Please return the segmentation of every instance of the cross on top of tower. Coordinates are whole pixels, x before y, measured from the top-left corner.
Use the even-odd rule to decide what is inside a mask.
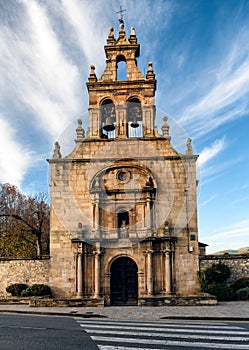
[[[124,23],[123,18],[123,14],[126,10],[127,9],[122,9],[122,5],[120,5],[120,10],[115,13],[120,14],[119,24],[120,23]]]

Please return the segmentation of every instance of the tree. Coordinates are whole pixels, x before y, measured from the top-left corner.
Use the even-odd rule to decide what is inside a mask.
[[[226,265],[222,263],[217,264],[212,264],[212,266],[207,268],[202,272],[200,273],[199,278],[202,291],[216,296],[219,301],[233,300],[235,297],[234,293],[231,287],[225,283],[231,274],[230,268]]]
[[[0,256],[22,256],[35,257],[49,254],[49,206],[46,201],[46,195],[40,193],[33,198],[31,197],[27,197],[18,190],[15,186],[8,184],[0,184]]]

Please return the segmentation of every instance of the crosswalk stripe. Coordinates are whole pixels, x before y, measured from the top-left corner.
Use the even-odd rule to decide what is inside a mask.
[[[239,335],[249,335],[249,332],[243,331],[239,331],[225,330],[227,331],[221,330],[213,330],[207,329],[209,330],[203,329],[177,329],[179,328],[168,329],[164,327],[149,327],[151,328],[144,327],[138,326],[140,327],[131,326],[119,325],[121,326],[112,325],[111,328],[114,329],[120,329],[120,328],[128,330],[137,330],[144,331],[148,330],[153,331],[162,331],[172,332],[187,333],[195,333],[216,334],[225,334],[230,335],[234,333],[234,334]],[[110,329],[110,325],[88,324],[84,324],[86,323],[80,325],[86,329],[106,329]]]
[[[184,324],[180,322],[157,322],[153,321],[149,322],[136,321],[106,320],[88,320],[78,317],[74,320],[79,323],[82,328],[87,332],[96,343],[100,350],[157,350],[167,347],[172,347],[208,349],[249,350],[249,333],[245,328],[238,326],[230,325],[226,323],[192,323]]]
[[[227,329],[231,330],[232,329],[236,330],[243,329],[243,327],[237,326],[230,326],[223,323],[215,323],[215,325],[211,326],[210,327],[210,323],[189,323],[186,325],[179,323],[162,323],[161,322],[160,327],[171,328],[178,326],[182,328],[192,328],[219,329]],[[150,326],[150,328],[153,324],[155,326],[159,323],[152,323],[154,322],[149,323],[143,322],[136,322],[119,321],[115,322],[122,326],[129,325],[129,326],[134,325],[135,327],[138,326]],[[87,321],[83,318],[78,318],[75,320],[79,323],[83,322],[83,323],[87,322],[87,324],[96,324],[96,320],[87,320]],[[107,325],[108,323],[113,324],[113,321],[111,321],[97,320],[98,324],[102,324]]]
[[[98,345],[99,349],[102,350],[140,350],[136,347],[132,347],[128,346],[130,347],[124,346],[116,346],[102,345]],[[142,350],[160,350],[157,348],[148,348],[142,347],[144,348],[139,348]]]
[[[105,346],[100,345],[98,346],[100,350],[139,350],[136,346],[136,348],[132,347],[128,346],[130,347],[124,346],[126,347],[122,346],[118,346],[112,347],[114,346],[107,346],[109,345]],[[158,350],[158,348],[143,348],[145,347],[141,348],[141,350]]]
[[[105,346],[100,345],[98,346],[100,350],[140,350],[136,347],[137,348],[132,347],[122,346],[115,346],[115,347],[107,345],[108,346],[103,345]],[[141,348],[141,350],[158,350],[158,348],[143,348],[145,347]]]
[[[242,342],[245,341],[249,341],[249,337],[235,337],[237,336],[232,337],[208,336],[208,337],[204,335],[197,335],[187,334],[185,333],[181,335],[179,334],[175,334],[169,333],[167,334],[163,333],[139,332],[133,331],[135,332],[119,331],[109,330],[103,331],[102,329],[98,330],[94,329],[93,330],[85,329],[87,332],[95,335],[99,333],[100,334],[105,335],[103,334],[110,335],[108,334],[115,335],[128,335],[133,337],[142,336],[156,337],[165,338],[170,338],[174,337],[174,338],[195,339],[217,340],[230,341],[238,341]]]
[[[248,350],[248,345],[234,344],[213,343],[193,342],[177,341],[167,340],[147,339],[136,339],[136,343],[138,344],[163,345],[174,346],[179,345],[177,346],[194,347],[211,348],[216,349],[227,349]],[[131,344],[131,340],[130,339],[122,338],[108,339],[104,337],[99,337],[93,336],[91,337],[94,341],[101,342],[105,342],[108,340],[109,345],[112,342],[129,343],[134,347],[134,342]]]

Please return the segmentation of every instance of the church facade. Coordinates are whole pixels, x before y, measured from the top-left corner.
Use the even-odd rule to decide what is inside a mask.
[[[86,84],[89,96],[89,112],[90,126],[86,136],[80,119],[76,131],[75,147],[69,155],[62,157],[59,145],[56,141],[53,156],[50,160],[51,224],[50,251],[50,285],[56,298],[76,298],[94,301],[101,301],[105,305],[157,305],[166,304],[171,298],[197,296],[199,291],[198,275],[198,236],[196,196],[196,164],[197,156],[192,153],[191,139],[186,140],[186,153],[182,154],[173,148],[166,115],[163,119],[162,132],[158,132],[155,122],[156,112],[155,101],[156,81],[152,63],[148,63],[148,73],[144,76],[137,67],[137,60],[141,50],[133,27],[127,38],[122,19],[117,39],[111,27],[104,50],[106,54],[106,66],[102,76],[98,79],[95,73],[95,66],[91,66],[89,79]],[[125,66],[126,75],[122,80],[118,79],[118,68],[121,63]]]

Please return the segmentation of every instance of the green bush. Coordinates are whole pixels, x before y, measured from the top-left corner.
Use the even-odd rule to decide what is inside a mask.
[[[21,294],[22,297],[28,297],[33,295],[30,287],[28,287],[28,288],[22,291]]]
[[[31,296],[37,296],[52,295],[51,290],[49,286],[44,284],[35,284],[30,287],[27,286],[29,285],[23,284],[11,284],[10,286],[6,287],[6,290],[7,292],[12,294],[12,296],[20,296],[24,297]]]
[[[247,277],[243,277],[235,281],[235,283],[231,286],[234,290],[235,291],[239,291],[237,290],[243,289],[247,287],[249,287],[249,278]]]
[[[51,290],[49,286],[44,284],[35,284],[30,287],[30,288],[32,295],[37,296],[51,295]]]
[[[231,287],[224,283],[212,283],[206,287],[204,291],[208,293],[216,296],[218,301],[228,301],[233,300],[235,299],[235,295],[233,290]]]
[[[249,299],[249,287],[244,287],[246,288],[242,288],[236,291],[236,298],[239,300],[245,300]]]
[[[12,284],[6,287],[6,290],[7,292],[12,294],[12,296],[21,296],[22,291],[27,289],[28,286],[25,284],[15,283],[17,284]]]
[[[212,266],[208,268],[204,271],[205,281],[207,285],[214,283],[222,283],[226,281],[230,276],[231,275],[230,268],[226,265],[222,263],[217,263],[219,264],[212,264]]]

